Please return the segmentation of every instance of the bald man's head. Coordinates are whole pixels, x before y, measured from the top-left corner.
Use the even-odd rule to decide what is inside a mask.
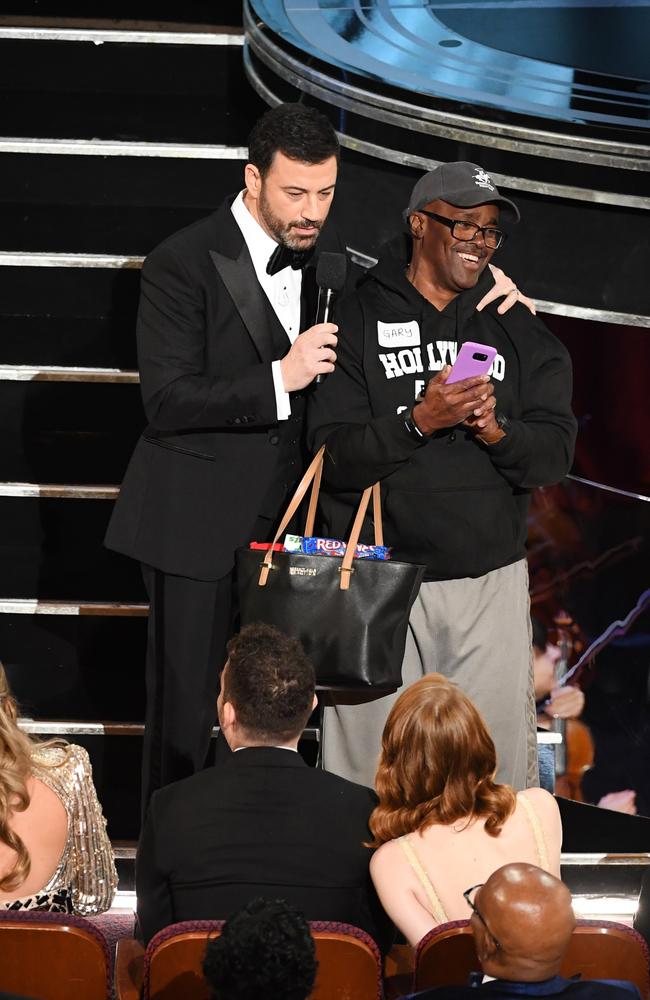
[[[471,923],[484,972],[494,977],[526,982],[537,982],[557,975],[575,925],[570,892],[563,882],[536,866],[514,862],[499,869],[474,894],[473,901],[478,911],[472,914]]]

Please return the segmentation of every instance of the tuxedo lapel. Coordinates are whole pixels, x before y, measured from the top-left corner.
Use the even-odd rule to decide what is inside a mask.
[[[286,342],[287,350],[290,345],[289,339],[257,278],[247,246],[231,210],[233,196],[225,201],[215,215],[216,229],[215,249],[209,251],[211,259],[264,363],[278,357],[274,344]]]
[[[209,251],[211,258],[245,326],[259,353],[261,360],[270,362],[274,360],[272,324],[281,325],[257,279],[246,245],[242,240],[242,247],[238,257],[234,259],[213,250]]]

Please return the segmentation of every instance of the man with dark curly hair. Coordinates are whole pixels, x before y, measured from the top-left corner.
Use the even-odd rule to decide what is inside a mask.
[[[314,987],[317,967],[314,942],[307,922],[302,915],[283,900],[271,900],[260,897],[250,902],[227,921],[220,936],[208,942],[203,967],[205,977],[212,990],[212,1000],[258,1000],[263,997],[267,1000],[305,1000]]]
[[[304,913],[308,920],[332,920],[352,924],[368,932],[384,951],[388,947],[391,927],[377,899],[369,874],[371,851],[363,844],[370,839],[368,821],[378,799],[372,790],[320,769],[308,767],[297,750],[300,737],[316,703],[314,670],[300,643],[266,624],[251,624],[230,641],[218,704],[219,723],[232,754],[220,765],[158,790],[153,796],[137,854],[136,881],[139,920],[145,941],[171,922],[196,919],[226,919],[256,896],[281,897]]]

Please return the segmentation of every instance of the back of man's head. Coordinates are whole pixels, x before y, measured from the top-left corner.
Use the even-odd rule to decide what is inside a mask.
[[[250,743],[280,745],[293,741],[300,736],[313,709],[315,689],[315,677],[313,667],[305,654],[301,643],[269,625],[258,623],[246,626],[227,645],[228,658],[222,678],[222,699],[233,706],[239,728]]]
[[[484,972],[496,978],[525,982],[539,982],[557,975],[563,958],[569,945],[575,922],[570,891],[563,882],[547,872],[533,865],[522,863],[511,863],[497,870],[473,896],[474,907],[471,922],[478,953]]]
[[[304,1000],[312,992],[317,968],[314,943],[306,919],[284,901],[259,898],[252,901],[228,920],[223,928],[221,936],[208,941],[203,968],[205,977],[212,990],[213,1000]]]

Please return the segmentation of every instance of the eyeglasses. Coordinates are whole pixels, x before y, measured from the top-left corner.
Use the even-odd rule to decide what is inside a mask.
[[[469,242],[474,240],[480,232],[483,236],[486,247],[493,249],[499,248],[507,238],[507,234],[497,228],[489,227],[482,227],[468,221],[450,219],[424,209],[418,209],[418,211],[448,227],[456,240]]]
[[[484,882],[471,887],[463,893],[463,896],[472,910],[483,924],[493,940],[497,949],[501,949],[501,944],[492,932],[484,918],[480,912],[474,901],[470,898],[471,894],[484,885]]]

